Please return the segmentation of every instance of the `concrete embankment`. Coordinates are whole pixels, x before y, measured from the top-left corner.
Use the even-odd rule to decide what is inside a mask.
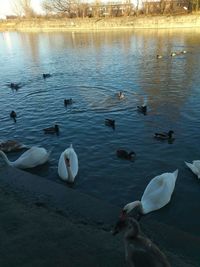
[[[75,31],[100,30],[108,30],[131,29],[139,29],[143,28],[152,29],[161,29],[166,28],[170,29],[175,28],[200,28],[200,15],[178,15],[176,16],[147,16],[131,17],[109,18],[101,18],[69,19],[68,18],[62,19],[24,19],[2,20],[0,23],[0,31],[38,31]]]
[[[111,235],[110,230],[118,217],[120,208],[109,204],[103,201],[78,192],[76,187],[70,188],[63,184],[59,184],[14,168],[5,166],[0,168],[0,220],[1,250],[0,266],[5,267],[15,266],[26,267],[53,267],[57,266],[62,267],[81,267],[85,266],[90,267],[125,267],[124,250],[122,239],[122,235],[114,237]],[[142,219],[141,226],[145,234],[149,237],[165,252],[173,267],[199,267],[199,252],[200,242],[199,238],[152,220],[153,214],[149,217],[147,216]]]

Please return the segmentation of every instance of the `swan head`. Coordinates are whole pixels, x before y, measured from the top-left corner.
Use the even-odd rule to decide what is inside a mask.
[[[65,163],[68,168],[70,167],[70,163],[69,158],[65,157]]]
[[[124,206],[122,212],[126,214],[130,213],[132,210],[137,208],[142,214],[142,205],[140,201],[135,201],[130,203],[129,203]]]
[[[72,172],[70,158],[71,153],[69,152],[65,154],[64,155],[64,159],[65,163],[68,173],[68,181],[69,183],[73,183],[75,178],[75,177]]]

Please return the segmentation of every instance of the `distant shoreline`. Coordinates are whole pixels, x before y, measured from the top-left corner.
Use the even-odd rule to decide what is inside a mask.
[[[78,18],[73,19],[65,18],[52,18],[46,19],[42,18],[26,19],[16,19],[0,20],[0,32],[9,31],[32,32],[62,31],[79,31],[106,30],[141,29],[165,29],[188,28],[193,28],[200,29],[200,16],[197,14],[192,14],[188,15],[166,16],[146,16],[130,17],[108,18],[86,18],[82,19]]]

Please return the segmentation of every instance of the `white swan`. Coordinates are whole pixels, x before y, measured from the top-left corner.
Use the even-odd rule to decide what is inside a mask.
[[[72,146],[72,144],[71,143],[70,147],[63,151],[59,159],[58,168],[58,173],[59,177],[65,181],[73,183],[76,176],[78,172],[78,159],[77,155]]]
[[[193,164],[186,162],[185,163],[191,170],[196,176],[197,174],[198,179],[200,179],[200,160],[195,160],[191,163]]]
[[[124,213],[128,213],[133,209],[138,206],[140,214],[146,214],[152,211],[157,210],[161,208],[167,204],[170,200],[172,194],[174,190],[175,184],[178,174],[178,170],[177,170],[171,173],[164,173],[160,175],[153,178],[149,183],[146,188],[140,202],[139,200],[129,203],[128,204],[124,206],[123,211]]]
[[[8,165],[22,169],[31,168],[33,168],[39,165],[40,165],[44,164],[48,159],[50,154],[50,150],[48,153],[45,148],[43,148],[34,146],[32,147],[21,155],[17,160],[12,162],[8,160],[7,156],[6,155],[3,151],[0,150],[0,154]]]

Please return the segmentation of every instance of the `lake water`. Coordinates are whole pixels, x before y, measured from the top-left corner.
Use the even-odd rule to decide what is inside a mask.
[[[75,181],[74,189],[105,200],[109,202],[122,207],[128,202],[140,199],[147,184],[154,176],[179,169],[179,173],[171,203],[159,211],[147,215],[163,223],[177,227],[186,232],[200,236],[200,182],[185,165],[184,160],[189,162],[200,158],[199,131],[200,105],[200,32],[193,30],[136,30],[138,31],[78,33],[22,33],[10,32],[0,33],[0,100],[1,140],[14,139],[28,145],[39,145],[53,150],[49,163],[34,170],[31,172],[65,185],[59,178],[57,174],[57,167],[60,154],[72,143],[79,159],[79,173]],[[171,145],[167,142],[159,142],[153,138],[154,132],[173,130],[175,134],[175,140]],[[135,152],[137,156],[135,161],[128,161],[117,158],[115,151],[120,148]],[[56,124],[60,125],[60,136],[45,135],[42,129]],[[145,100],[149,108],[146,116],[137,112],[136,105],[141,105]],[[107,117],[116,120],[116,129],[105,126],[104,122]],[[11,90],[7,85],[12,82],[22,82],[23,87],[18,90]],[[71,106],[65,107],[63,102],[65,98],[71,98],[75,101]],[[18,116],[16,124],[9,116],[11,110],[15,110]],[[171,52],[185,50],[188,52],[175,57],[170,56]],[[125,99],[119,101],[115,95],[122,90],[125,94]],[[22,152],[8,154],[9,160],[15,160]],[[45,80],[41,77],[43,73],[52,73],[51,77]],[[157,54],[163,55],[163,59],[156,59]]]

